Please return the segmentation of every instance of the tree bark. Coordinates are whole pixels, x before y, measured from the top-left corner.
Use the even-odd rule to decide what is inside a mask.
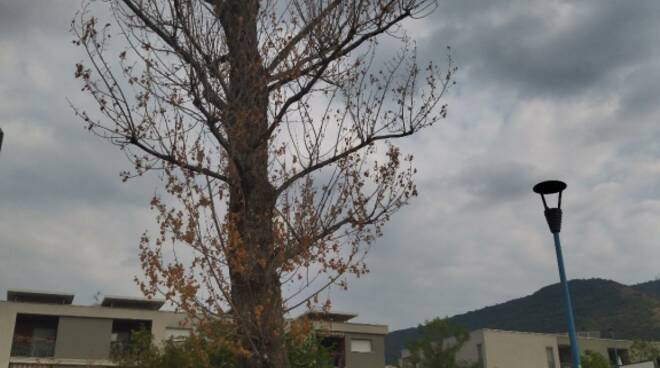
[[[224,120],[227,124],[230,144],[228,171],[231,184],[229,203],[229,221],[230,227],[229,242],[231,254],[228,258],[232,290],[233,314],[243,332],[242,347],[253,354],[242,359],[241,365],[247,368],[287,368],[288,362],[284,336],[284,322],[280,281],[276,267],[272,264],[274,255],[273,216],[276,200],[276,192],[268,177],[268,142],[260,139],[268,129],[267,111],[269,100],[266,74],[258,48],[257,21],[259,0],[232,0],[223,2],[217,9],[220,20],[226,33],[230,68],[229,93]]]

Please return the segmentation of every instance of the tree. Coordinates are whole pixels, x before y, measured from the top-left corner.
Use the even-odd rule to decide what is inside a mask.
[[[610,365],[607,359],[602,355],[596,352],[590,350],[586,350],[584,354],[581,357],[581,368],[610,368]]]
[[[652,342],[650,341],[639,340],[635,340],[630,348],[630,356],[633,362],[651,361],[660,362],[660,347]]]
[[[105,0],[113,14],[108,23],[91,14],[93,7],[84,6],[72,23],[75,41],[86,52],[87,61],[76,64],[75,75],[98,106],[96,113],[73,107],[89,130],[119,147],[130,159],[134,168],[121,173],[124,180],[150,172],[159,172],[165,190],[150,201],[161,231],[154,234],[145,232],[140,241],[140,260],[145,276],[137,280],[146,296],[160,295],[197,318],[230,317],[236,321],[243,352],[241,367],[287,367],[283,315],[303,305],[321,303],[319,293],[335,284],[345,289],[348,275],[361,276],[368,272],[363,258],[391,215],[416,194],[412,156],[403,154],[393,141],[416,133],[446,116],[447,106],[439,101],[453,82],[450,58],[447,71],[432,63],[421,69],[416,60],[414,47],[401,25],[404,21],[421,17],[432,11],[437,0]],[[386,52],[376,53],[381,41],[400,42],[401,49],[383,63]]]
[[[404,368],[447,368],[478,367],[478,362],[474,364],[469,364],[465,362],[457,361],[456,356],[458,352],[469,339],[469,332],[463,328],[452,323],[446,318],[444,319],[436,318],[418,327],[423,337],[406,345],[410,355],[404,362]]]

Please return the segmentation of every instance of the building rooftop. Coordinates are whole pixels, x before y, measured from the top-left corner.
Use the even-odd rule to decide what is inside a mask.
[[[357,314],[338,312],[325,311],[315,310],[309,310],[304,313],[297,318],[307,318],[313,321],[338,322],[346,322],[358,316]]]
[[[48,304],[72,304],[74,297],[74,293],[64,293],[49,291],[43,291],[19,289],[9,289],[7,292],[7,301]]]
[[[160,299],[150,299],[133,297],[115,296],[105,296],[101,302],[101,306],[105,307],[116,308],[135,309],[148,310],[158,311],[164,305],[165,301]]]

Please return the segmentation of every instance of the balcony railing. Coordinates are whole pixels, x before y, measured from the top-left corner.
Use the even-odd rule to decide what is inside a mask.
[[[55,337],[37,337],[15,336],[14,339],[11,352],[11,356],[22,357],[50,357],[54,356],[55,348]]]

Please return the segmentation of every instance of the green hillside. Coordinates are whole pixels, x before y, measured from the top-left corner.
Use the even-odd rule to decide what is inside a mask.
[[[660,297],[660,278],[658,278],[658,279],[634,285],[632,287],[636,289],[644,292],[648,294],[652,294],[656,296]]]
[[[608,280],[595,279],[569,281],[575,313],[576,327],[579,331],[606,331],[612,328],[618,338],[627,338],[660,339],[660,280],[629,286]],[[565,321],[560,284],[555,284],[545,287],[528,296],[451,317],[451,320],[471,330],[487,328],[539,332],[565,332]],[[386,359],[388,363],[395,363],[406,341],[413,340],[418,337],[416,327],[392,332],[386,337]]]

